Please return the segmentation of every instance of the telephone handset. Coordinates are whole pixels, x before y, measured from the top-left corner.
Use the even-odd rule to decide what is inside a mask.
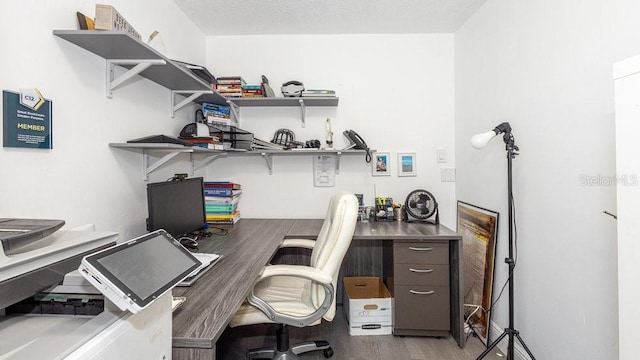
[[[366,143],[363,139],[359,134],[352,130],[345,130],[343,133],[345,137],[349,140],[350,144],[346,149],[359,149],[366,150],[366,159],[365,157],[367,163],[371,162],[371,155],[368,147]]]

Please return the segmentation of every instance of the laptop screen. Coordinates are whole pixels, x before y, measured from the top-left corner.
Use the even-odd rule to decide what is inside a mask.
[[[107,292],[102,292],[121,308],[125,310],[118,302],[124,298],[128,305],[124,305],[128,310],[136,312],[145,307],[154,300],[172,288],[188,275],[201,264],[193,255],[162,229],[88,256],[83,259],[80,272],[93,283],[101,290],[101,286],[110,287],[117,298],[113,300]]]

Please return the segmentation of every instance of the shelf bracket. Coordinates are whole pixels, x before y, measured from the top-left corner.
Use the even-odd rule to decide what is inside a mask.
[[[301,110],[301,119],[303,129],[305,126],[306,128],[306,106],[303,99],[299,99],[299,102]]]
[[[109,99],[113,97],[113,91],[115,89],[134,76],[139,74],[150,66],[153,65],[165,65],[167,61],[160,59],[137,60],[121,59],[107,59],[106,76],[106,95]],[[128,65],[135,65],[119,77],[115,79],[115,65],[119,65],[123,66]]]
[[[212,155],[207,157],[197,165],[194,164],[194,171],[198,170],[207,166],[219,158],[228,156],[227,155],[227,153],[220,153],[222,154],[218,154]]]
[[[232,113],[232,119],[239,127],[240,121],[240,111],[239,106],[235,103],[229,100],[227,100],[227,104],[229,105],[231,113]]]
[[[335,173],[338,174],[340,173],[340,161],[342,153],[343,152],[338,151],[336,154],[336,168]]]
[[[188,104],[189,104],[202,95],[212,93],[212,91],[206,90],[201,91],[189,90],[172,90],[171,93],[172,98],[172,102],[171,117],[175,117],[175,112]],[[185,95],[186,97],[184,100],[176,104],[176,99],[175,95]]]
[[[273,156],[269,154],[265,153],[261,153],[262,157],[264,158],[266,163],[269,170],[269,175],[272,175],[273,173]]]
[[[161,158],[155,162],[151,164],[149,159],[150,155],[143,150],[143,162],[144,180],[147,181],[149,174],[156,170],[161,166],[179,154],[181,152],[174,152],[168,153]]]

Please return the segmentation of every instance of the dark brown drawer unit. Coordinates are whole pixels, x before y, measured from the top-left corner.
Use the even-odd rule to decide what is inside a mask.
[[[449,242],[427,241],[416,241],[414,242],[394,242],[393,248],[394,270],[394,334],[402,335],[447,336],[451,328]]]

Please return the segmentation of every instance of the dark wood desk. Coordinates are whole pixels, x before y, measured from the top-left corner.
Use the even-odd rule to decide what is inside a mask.
[[[223,255],[217,264],[201,277],[190,287],[178,287],[173,290],[173,296],[184,296],[187,300],[173,313],[173,348],[172,355],[174,359],[215,359],[215,344],[229,322],[248,294],[263,268],[271,259],[293,224],[295,220],[275,220],[243,219],[229,231],[227,236],[213,236],[199,242],[199,252],[211,252]]]
[[[215,348],[216,342],[239,307],[247,296],[265,264],[271,260],[284,238],[314,238],[318,234],[323,220],[261,219],[242,219],[224,236],[214,236],[199,243],[199,251],[220,253],[224,257],[188,289],[179,287],[173,290],[173,296],[186,296],[186,302],[173,313],[173,359],[215,359]],[[396,222],[365,223],[359,221],[350,250],[341,272],[342,276],[376,276],[385,277],[388,247],[394,242],[433,240],[448,241],[451,261],[451,333],[460,346],[464,346],[464,338],[462,308],[461,259],[462,248],[461,237],[446,227]],[[340,286],[336,294],[343,294]]]

